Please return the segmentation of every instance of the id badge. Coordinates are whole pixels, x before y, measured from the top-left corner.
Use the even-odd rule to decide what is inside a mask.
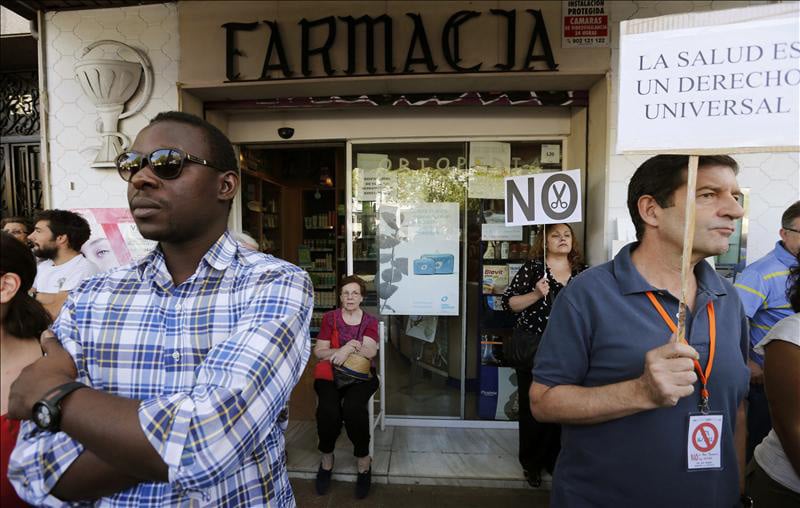
[[[723,424],[724,415],[720,412],[712,412],[708,413],[690,413],[688,419],[687,448],[687,471],[719,470],[723,469],[722,458]]]

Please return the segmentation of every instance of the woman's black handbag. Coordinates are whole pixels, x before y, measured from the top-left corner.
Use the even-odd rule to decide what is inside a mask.
[[[510,337],[506,337],[503,341],[503,351],[505,363],[512,368],[523,370],[532,370],[534,357],[541,341],[541,335],[531,331],[516,327]]]

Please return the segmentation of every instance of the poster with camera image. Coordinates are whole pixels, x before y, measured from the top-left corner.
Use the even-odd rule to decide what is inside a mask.
[[[379,268],[376,284],[379,300],[378,311],[384,315],[442,316],[459,314],[459,203],[417,203],[412,205],[381,204],[379,208],[378,246],[380,250],[379,259]]]

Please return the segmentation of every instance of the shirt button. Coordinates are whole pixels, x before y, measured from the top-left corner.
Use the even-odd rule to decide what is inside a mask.
[[[172,353],[172,357],[176,362],[179,361],[181,356],[179,352],[177,351],[176,351]]]
[[[180,311],[182,307],[180,303],[178,303],[175,305],[175,309],[179,311]]]

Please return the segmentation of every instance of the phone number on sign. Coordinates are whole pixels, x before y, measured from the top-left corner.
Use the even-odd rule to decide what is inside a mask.
[[[605,44],[609,41],[604,37],[599,37],[597,38],[569,38],[568,41],[574,44]]]

